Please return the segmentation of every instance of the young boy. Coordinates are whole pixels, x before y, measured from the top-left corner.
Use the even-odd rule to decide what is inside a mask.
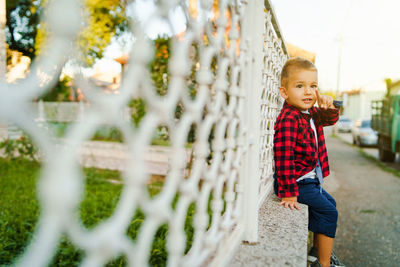
[[[275,125],[274,148],[275,170],[275,182],[274,186],[275,192],[281,199],[280,206],[299,209],[298,202],[308,205],[309,213],[309,230],[314,233],[314,242],[309,254],[309,261],[314,256],[312,266],[343,266],[332,251],[337,224],[338,214],[335,201],[322,187],[323,177],[329,176],[329,166],[323,131],[324,126],[332,125],[339,119],[339,109],[334,106],[332,97],[319,94],[318,89],[317,69],[312,62],[306,59],[297,57],[287,61],[282,70],[280,93],[285,100],[284,105],[278,117]],[[318,102],[318,108],[313,105]]]

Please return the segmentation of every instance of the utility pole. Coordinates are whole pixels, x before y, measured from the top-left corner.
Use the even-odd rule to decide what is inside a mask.
[[[342,47],[342,36],[340,32],[337,41],[338,39],[338,60],[337,71],[337,75],[336,94],[336,99],[339,99],[340,91],[340,81],[341,65]],[[336,135],[338,134],[338,130],[337,125],[336,123],[333,128],[333,134]]]
[[[339,34],[338,39],[338,60],[337,73],[337,77],[336,94],[336,98],[338,98],[340,93],[340,82],[341,66],[342,48],[342,36],[343,35]]]

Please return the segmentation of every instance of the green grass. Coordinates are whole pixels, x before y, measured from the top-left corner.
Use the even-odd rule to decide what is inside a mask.
[[[11,161],[0,158],[0,264],[11,264],[22,253],[33,236],[40,210],[36,196],[36,188],[37,180],[40,175],[40,164],[21,159]],[[122,184],[113,183],[109,180],[121,180],[120,173],[116,171],[104,170],[90,168],[83,170],[86,180],[84,196],[80,206],[79,215],[84,226],[89,229],[93,228],[105,219],[111,216],[119,200],[122,190]],[[59,243],[57,252],[50,265],[55,266],[80,266],[85,253],[75,246],[67,237],[63,236]],[[168,225],[164,224],[159,227],[153,241],[149,263],[152,266],[165,266],[167,259],[166,237],[168,233]],[[193,202],[188,209],[185,223],[186,243],[186,252],[190,249],[193,238],[193,218],[196,208]],[[145,214],[138,208],[127,231],[127,236],[134,241],[142,224],[145,220]],[[162,181],[158,180],[148,186],[149,195],[157,195],[163,187]],[[120,256],[107,263],[107,266],[126,266],[127,262],[125,256]],[[177,196],[171,205],[174,209],[179,197]]]
[[[374,163],[378,166],[384,171],[392,174],[399,178],[400,178],[400,171],[387,165],[383,162],[382,162],[364,151],[363,149],[354,145],[352,146],[355,146],[360,154],[365,158]]]
[[[376,213],[376,210],[368,209],[364,209],[366,210],[361,210],[360,213]]]
[[[25,160],[7,161],[0,157],[0,263],[7,264],[17,255],[32,237],[36,221],[39,215],[39,209],[36,197],[36,185],[35,181],[39,171],[39,164]]]
[[[158,138],[154,138],[151,142],[151,145],[158,146],[164,146],[169,147],[171,146],[171,142],[168,140],[166,140]],[[191,143],[187,142],[185,146],[187,148],[191,148],[193,147],[193,143]]]

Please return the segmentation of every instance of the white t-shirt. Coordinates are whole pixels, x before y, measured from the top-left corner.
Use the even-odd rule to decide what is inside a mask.
[[[313,170],[306,174],[298,178],[296,181],[299,181],[308,178],[314,179],[318,177],[317,176],[315,168]],[[310,120],[310,125],[314,132],[315,140],[316,138],[317,152],[318,150],[318,140],[316,128],[314,122],[312,118]],[[309,114],[310,114],[308,110],[306,111],[302,111],[302,113]]]

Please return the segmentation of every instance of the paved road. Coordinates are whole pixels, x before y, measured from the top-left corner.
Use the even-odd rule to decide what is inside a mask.
[[[362,147],[362,151],[363,150],[370,155],[377,159],[378,159],[378,149],[375,147]],[[353,144],[353,140],[352,135],[351,133],[339,133],[338,136],[344,141],[349,144]]]
[[[326,179],[324,188],[334,196],[337,201],[339,213],[339,223],[335,245],[335,251],[347,266],[400,266],[400,179],[392,174],[382,170],[373,162],[363,157],[356,148],[337,138],[333,138],[326,134],[328,151],[331,168],[331,175]]]

